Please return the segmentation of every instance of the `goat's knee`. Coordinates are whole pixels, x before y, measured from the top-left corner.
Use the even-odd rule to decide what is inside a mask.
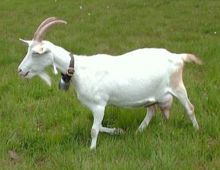
[[[96,130],[92,128],[91,131],[91,138],[95,138],[97,135],[97,134]]]
[[[194,107],[190,102],[189,105],[189,109],[188,107],[189,111],[187,112],[194,113]]]

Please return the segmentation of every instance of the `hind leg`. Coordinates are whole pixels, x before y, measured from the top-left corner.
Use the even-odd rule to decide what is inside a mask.
[[[173,96],[170,94],[166,94],[161,102],[158,103],[160,109],[164,116],[164,118],[168,120],[170,115],[170,111],[173,100]]]
[[[196,119],[194,112],[194,107],[189,100],[187,94],[187,92],[184,85],[182,83],[180,86],[175,89],[174,94],[184,107],[187,113],[187,114],[192,122],[193,126],[194,126],[194,128],[198,130],[199,128],[199,126]]]
[[[148,125],[155,113],[156,109],[155,105],[153,105],[148,107],[147,108],[147,113],[144,119],[140,125],[138,129],[139,132],[143,131],[146,127],[147,125],[148,127]]]

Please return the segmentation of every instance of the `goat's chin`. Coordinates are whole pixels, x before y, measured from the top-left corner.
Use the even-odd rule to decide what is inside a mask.
[[[36,75],[30,72],[28,72],[24,75],[21,76],[25,79],[31,79]]]
[[[45,81],[48,86],[51,86],[51,79],[49,75],[47,73],[43,72],[41,73],[39,73],[38,76],[44,81]]]

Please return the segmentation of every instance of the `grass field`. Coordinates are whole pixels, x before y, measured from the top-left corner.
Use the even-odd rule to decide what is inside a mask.
[[[220,96],[220,75],[219,71],[220,65],[220,1],[216,0],[119,0],[61,0],[47,0],[43,1],[29,0],[0,0],[0,138],[0,169],[36,170],[85,169],[175,169],[220,169]],[[159,111],[155,116],[147,129],[142,134],[134,134],[145,115],[145,109],[127,109],[112,107],[108,107],[105,115],[104,124],[110,127],[122,127],[126,133],[119,136],[100,134],[96,152],[89,151],[90,139],[90,130],[92,123],[92,115],[89,110],[80,104],[76,97],[73,86],[67,93],[58,90],[57,86],[60,76],[53,76],[51,67],[47,70],[54,79],[51,89],[37,77],[30,81],[24,80],[17,75],[17,66],[23,58],[26,52],[26,47],[19,42],[18,38],[31,39],[36,28],[41,21],[49,16],[56,16],[69,22],[66,26],[58,26],[49,31],[46,38],[55,44],[59,45],[74,53],[88,55],[98,53],[120,54],[137,48],[150,47],[162,47],[178,53],[186,52],[197,54],[204,62],[204,66],[198,66],[190,64],[185,65],[184,80],[190,98],[195,107],[196,116],[201,129],[197,133],[185,113],[183,107],[175,100],[173,106],[170,121],[165,121]]]

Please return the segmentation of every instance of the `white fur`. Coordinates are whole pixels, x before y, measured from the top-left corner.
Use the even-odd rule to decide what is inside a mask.
[[[102,126],[102,122],[104,115],[105,107],[110,104],[112,105],[126,107],[137,107],[146,106],[152,103],[163,103],[168,98],[173,95],[177,97],[185,107],[194,126],[198,129],[198,125],[194,115],[184,87],[178,92],[171,87],[170,81],[171,75],[177,71],[184,62],[182,57],[186,55],[172,53],[164,49],[146,48],[132,51],[118,56],[114,56],[103,54],[99,54],[91,56],[82,56],[74,55],[75,63],[75,73],[72,79],[79,100],[93,112],[94,121],[91,132],[92,140],[91,149],[95,148],[98,135],[99,132],[115,133],[122,131],[114,128],[107,128]],[[50,85],[50,80],[48,76],[44,71],[44,68],[49,65],[54,65],[54,68],[58,68],[61,72],[65,73],[68,68],[70,60],[69,52],[64,49],[53,44],[47,41],[43,41],[42,43],[37,43],[33,41],[25,41],[29,46],[27,54],[19,67],[19,73],[26,78],[31,78],[36,75],[38,75]],[[149,122],[153,114],[154,109],[150,109],[150,115],[146,115],[145,119],[140,126],[138,130],[143,130]],[[38,49],[40,54],[36,54]],[[33,55],[33,49],[35,50]]]

